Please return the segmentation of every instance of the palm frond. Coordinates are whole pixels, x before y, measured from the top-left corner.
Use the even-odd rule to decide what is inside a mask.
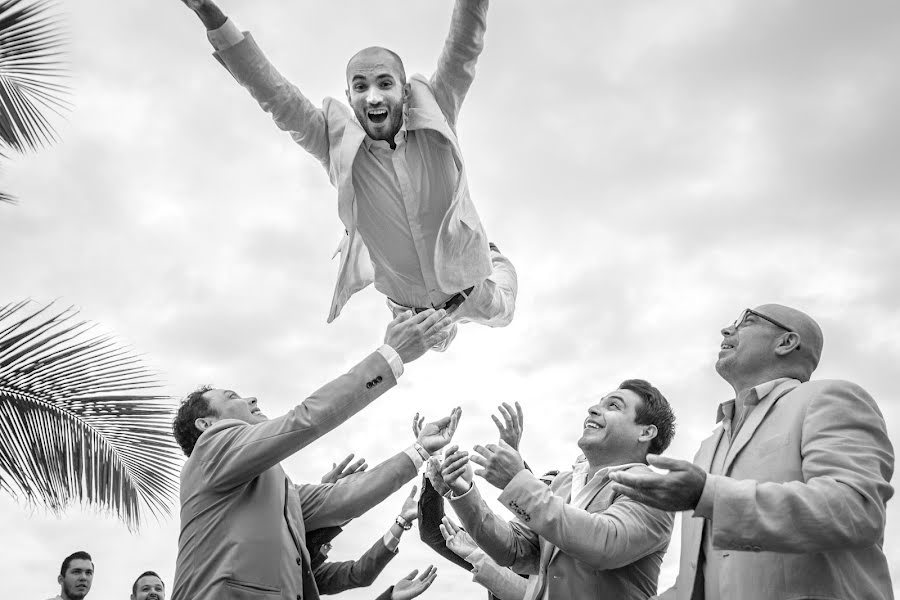
[[[169,513],[177,494],[181,453],[170,432],[174,403],[169,397],[139,393],[160,386],[153,375],[131,351],[118,345],[109,335],[91,335],[92,323],[77,318],[78,311],[70,307],[59,311],[51,304],[40,307],[28,300],[0,306],[0,490],[56,513],[74,503],[88,504],[116,514],[131,530],[140,526],[142,507],[158,518]]]
[[[65,84],[66,72],[62,60],[66,39],[60,21],[51,11],[53,0],[0,0],[0,142],[18,151],[33,150],[58,140],[47,113],[60,115],[69,108],[69,88]]]

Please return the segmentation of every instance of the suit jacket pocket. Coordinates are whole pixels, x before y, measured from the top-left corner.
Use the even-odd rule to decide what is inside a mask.
[[[777,435],[761,441],[755,445],[755,452],[757,456],[767,456],[783,449],[790,441],[790,436],[788,433],[783,435]]]
[[[281,591],[279,588],[268,586],[262,584],[246,582],[233,579],[229,579],[225,581],[225,585],[228,590],[227,599],[232,600],[270,600],[281,596]]]

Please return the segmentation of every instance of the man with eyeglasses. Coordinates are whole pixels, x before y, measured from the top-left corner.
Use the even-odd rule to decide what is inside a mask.
[[[893,599],[891,580],[883,547],[886,502],[891,498],[894,456],[883,416],[870,395],[854,383],[838,380],[809,380],[820,358],[824,338],[818,324],[805,313],[785,306],[770,304],[746,310],[724,330],[715,370],[734,388],[735,398],[719,405],[716,430],[701,445],[692,463],[670,458],[648,456],[649,464],[669,472],[663,474],[619,471],[610,475],[618,491],[649,506],[683,513],[680,566],[676,585],[658,597],[670,600],[733,600],[826,598]]]

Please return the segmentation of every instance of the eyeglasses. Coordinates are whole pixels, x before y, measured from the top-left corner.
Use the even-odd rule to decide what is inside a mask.
[[[741,314],[738,319],[734,322],[733,327],[736,330],[743,326],[747,318],[752,315],[762,319],[788,332],[796,333],[792,328],[788,327],[774,319],[760,313],[749,308],[746,308]]]

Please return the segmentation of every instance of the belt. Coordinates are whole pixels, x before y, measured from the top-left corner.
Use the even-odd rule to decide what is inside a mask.
[[[438,310],[443,309],[449,314],[455,311],[469,296],[475,287],[473,286],[452,296],[442,304],[430,307],[408,307],[416,314],[432,309]],[[391,300],[396,304],[400,305],[401,304]]]

